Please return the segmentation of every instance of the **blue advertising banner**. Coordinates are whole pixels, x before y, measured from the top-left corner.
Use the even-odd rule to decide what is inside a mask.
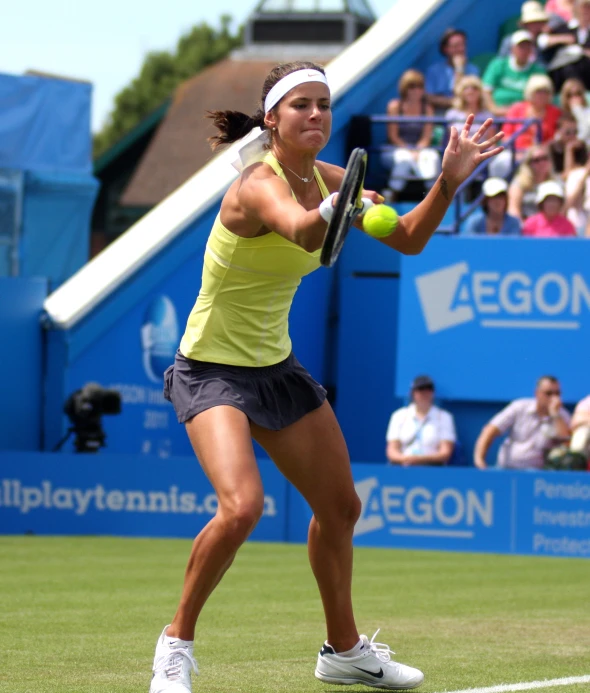
[[[217,497],[195,458],[171,458],[164,461],[142,456],[42,453],[17,453],[1,452],[0,460],[0,534],[32,534],[105,535],[153,537],[194,537],[209,521],[216,512]],[[286,516],[287,483],[270,461],[260,459],[259,466],[265,491],[264,514],[250,538],[267,541],[284,541]]]
[[[354,532],[354,545],[394,548],[590,557],[590,475],[583,473],[539,473],[496,471],[483,472],[473,469],[452,469],[404,468],[361,463],[352,465],[355,486],[362,503],[362,512]],[[305,542],[311,511],[301,496],[290,487],[288,541]]]
[[[531,553],[544,555],[590,557],[590,474],[576,473],[578,474],[525,474],[518,477],[517,497],[518,501],[514,519],[515,550],[519,553]]]
[[[453,469],[400,468],[382,465],[356,463],[352,465],[355,486],[363,507],[353,535],[355,546],[557,556],[590,558],[590,475],[583,473],[539,473]],[[218,499],[195,459],[174,457],[165,460],[143,456],[10,452],[1,452],[0,457],[0,534],[104,535],[150,537],[194,537],[216,513]],[[303,498],[289,485],[270,460],[258,461],[265,493],[264,513],[251,537],[255,540],[306,542],[311,512]]]
[[[579,364],[586,362],[590,333],[590,246],[582,239],[527,239],[501,238],[434,238],[419,257],[402,257],[396,394],[403,397],[413,377],[419,373],[429,373],[436,381],[441,398],[476,401],[505,401],[532,394],[536,379],[547,372],[560,377],[565,402],[577,401],[587,394],[588,383],[579,377]]]

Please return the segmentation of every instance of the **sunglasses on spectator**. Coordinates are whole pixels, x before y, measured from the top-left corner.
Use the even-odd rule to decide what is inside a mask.
[[[577,135],[577,129],[575,128],[568,128],[570,129],[565,129],[562,131],[564,135]]]
[[[556,390],[541,390],[542,394],[549,396],[559,396],[561,395],[561,391],[558,389]]]
[[[410,89],[423,89],[424,87],[424,85],[419,83],[415,83],[413,84],[409,84],[407,88]]]
[[[432,392],[434,391],[434,387],[430,385],[423,385],[425,386],[421,386],[414,388],[414,391],[428,391]]]
[[[581,91],[572,91],[567,94],[567,97],[578,96],[584,97],[585,95],[585,93]]]
[[[548,159],[550,158],[546,155],[542,155],[540,156],[534,157],[530,159],[530,163],[537,163],[550,160]]]

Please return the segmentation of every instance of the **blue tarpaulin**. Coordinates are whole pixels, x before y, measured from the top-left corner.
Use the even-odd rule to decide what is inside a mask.
[[[91,214],[98,189],[98,181],[89,174],[77,174],[27,172],[25,179],[25,190],[21,242],[21,276],[47,276],[51,290],[56,288],[87,262],[89,253],[89,231]]]
[[[72,173],[90,173],[92,168],[90,125],[92,84],[29,75],[19,76],[0,73],[0,167],[29,170],[66,171]]]

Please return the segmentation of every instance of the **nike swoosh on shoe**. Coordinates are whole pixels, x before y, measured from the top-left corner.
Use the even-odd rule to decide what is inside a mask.
[[[355,668],[374,677],[379,679],[383,677],[384,673],[382,668],[380,668],[379,672],[374,672],[357,667],[353,665],[354,667]]]

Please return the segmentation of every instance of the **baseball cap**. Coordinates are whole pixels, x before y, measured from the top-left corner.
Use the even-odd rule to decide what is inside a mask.
[[[506,193],[508,189],[508,183],[504,179],[496,177],[490,177],[484,181],[482,187],[482,191],[485,197],[493,197],[501,193]]]
[[[534,43],[534,39],[531,33],[525,30],[518,30],[513,33],[511,37],[511,45],[514,46],[521,43],[526,41]]]
[[[523,3],[521,7],[521,13],[520,20],[521,24],[536,22],[545,22],[549,20],[549,16],[545,11],[542,4],[535,0],[530,0]]]
[[[430,388],[434,390],[434,382],[429,376],[425,375],[422,375],[415,377],[411,384],[411,390],[424,389]]]
[[[535,200],[537,204],[541,204],[548,196],[555,196],[564,199],[564,192],[562,186],[558,182],[554,181],[545,181],[539,185]]]

